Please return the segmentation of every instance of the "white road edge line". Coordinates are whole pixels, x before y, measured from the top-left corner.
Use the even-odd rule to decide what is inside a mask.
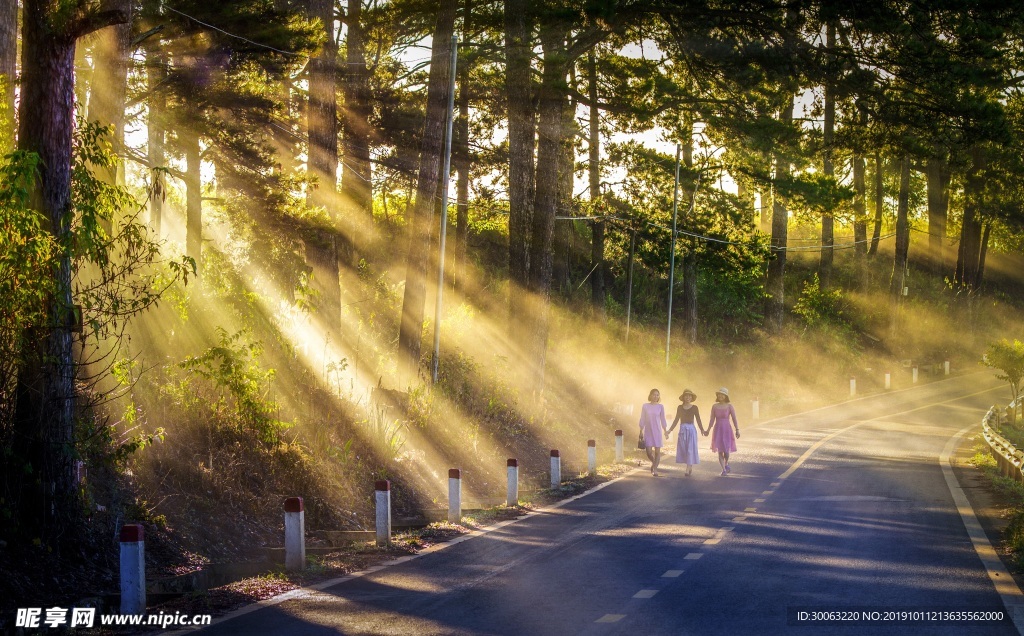
[[[640,468],[633,468],[618,477],[600,484],[577,495],[561,500],[543,508],[534,510],[517,518],[503,521],[481,529],[472,531],[443,543],[435,544],[412,555],[406,555],[384,562],[361,571],[351,573],[343,576],[287,591],[276,596],[249,604],[213,619],[210,624],[197,629],[188,628],[166,633],[166,636],[176,636],[190,633],[228,621],[267,607],[271,607],[289,600],[304,598],[320,591],[379,571],[447,548],[476,537],[489,533],[530,517],[555,509],[600,490],[638,471]]]
[[[949,439],[940,456],[940,465],[946,482],[960,516],[974,548],[1019,634],[1024,634],[1024,594],[1004,566],[984,531],[952,468],[951,460],[953,451],[963,436],[979,425],[973,424],[962,429]]]

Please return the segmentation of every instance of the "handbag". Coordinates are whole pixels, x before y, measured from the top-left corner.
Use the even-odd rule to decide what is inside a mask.
[[[638,438],[637,447],[640,450],[644,450],[646,449],[646,445],[643,433],[643,431],[641,431]]]

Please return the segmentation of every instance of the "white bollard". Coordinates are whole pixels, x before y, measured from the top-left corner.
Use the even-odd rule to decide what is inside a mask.
[[[304,520],[304,503],[301,497],[286,498],[284,506],[285,512],[285,568],[289,571],[300,571],[304,569],[305,563]]]
[[[551,487],[552,489],[560,487],[561,479],[561,474],[560,455],[559,450],[550,450],[551,482]]]
[[[391,542],[391,509],[390,482],[386,480],[375,481],[376,523],[376,544],[379,546],[389,546]]]
[[[850,396],[855,396],[856,394],[856,378],[851,376],[850,381]]]
[[[886,390],[891,389],[891,373],[887,371],[884,375],[884,384]]]
[[[141,524],[126,524],[121,527],[120,534],[120,588],[121,592],[120,611],[121,615],[141,615],[145,613],[146,605],[146,590],[144,544],[144,530]]]
[[[912,369],[912,383],[915,384],[918,382],[918,368],[919,367],[915,366]]]
[[[518,506],[518,493],[519,489],[518,482],[518,460],[510,457],[507,461],[507,492],[506,505],[510,507]]]
[[[592,476],[596,476],[596,440],[588,440],[588,449],[587,453],[588,461],[588,474]]]
[[[451,523],[459,523],[462,517],[461,498],[461,473],[460,469],[454,468],[449,470],[449,494],[448,521]]]
[[[758,420],[760,416],[759,411],[759,400],[756,396],[752,402],[752,420]]]
[[[623,434],[622,430],[615,430],[615,461],[618,463],[622,463],[624,461],[623,450]]]
[[[945,362],[944,360],[944,375],[949,375],[950,373],[950,361],[946,360]]]

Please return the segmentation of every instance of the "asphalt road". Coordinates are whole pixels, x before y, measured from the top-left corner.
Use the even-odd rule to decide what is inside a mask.
[[[1011,621],[941,623],[938,611],[1005,611],[1004,606],[967,533],[938,459],[951,438],[968,426],[978,425],[985,410],[1005,393],[1004,385],[985,374],[973,374],[755,425],[743,422],[732,474],[723,478],[706,437],[701,440],[702,462],[689,478],[669,459],[659,480],[640,470],[582,498],[433,553],[212,625],[207,634],[882,634],[1015,634]],[[853,612],[878,612],[870,622],[799,620],[801,610],[811,619],[864,617]],[[899,612],[922,612],[916,625],[900,621]]]

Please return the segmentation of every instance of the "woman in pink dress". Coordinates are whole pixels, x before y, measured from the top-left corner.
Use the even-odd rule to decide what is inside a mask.
[[[662,433],[667,430],[667,423],[663,406],[660,402],[660,390],[652,389],[649,394],[648,403],[643,405],[641,411],[639,425],[645,444],[645,450],[652,463],[651,471],[652,476],[659,477],[657,470],[660,463],[663,440]]]
[[[730,401],[727,388],[723,387],[716,391],[716,402],[710,409],[709,429],[711,430],[711,450],[718,453],[722,471],[721,475],[725,476],[731,472],[729,461],[730,453],[736,452],[736,441],[740,436],[735,409]],[[735,436],[730,425],[730,418],[735,430]]]

